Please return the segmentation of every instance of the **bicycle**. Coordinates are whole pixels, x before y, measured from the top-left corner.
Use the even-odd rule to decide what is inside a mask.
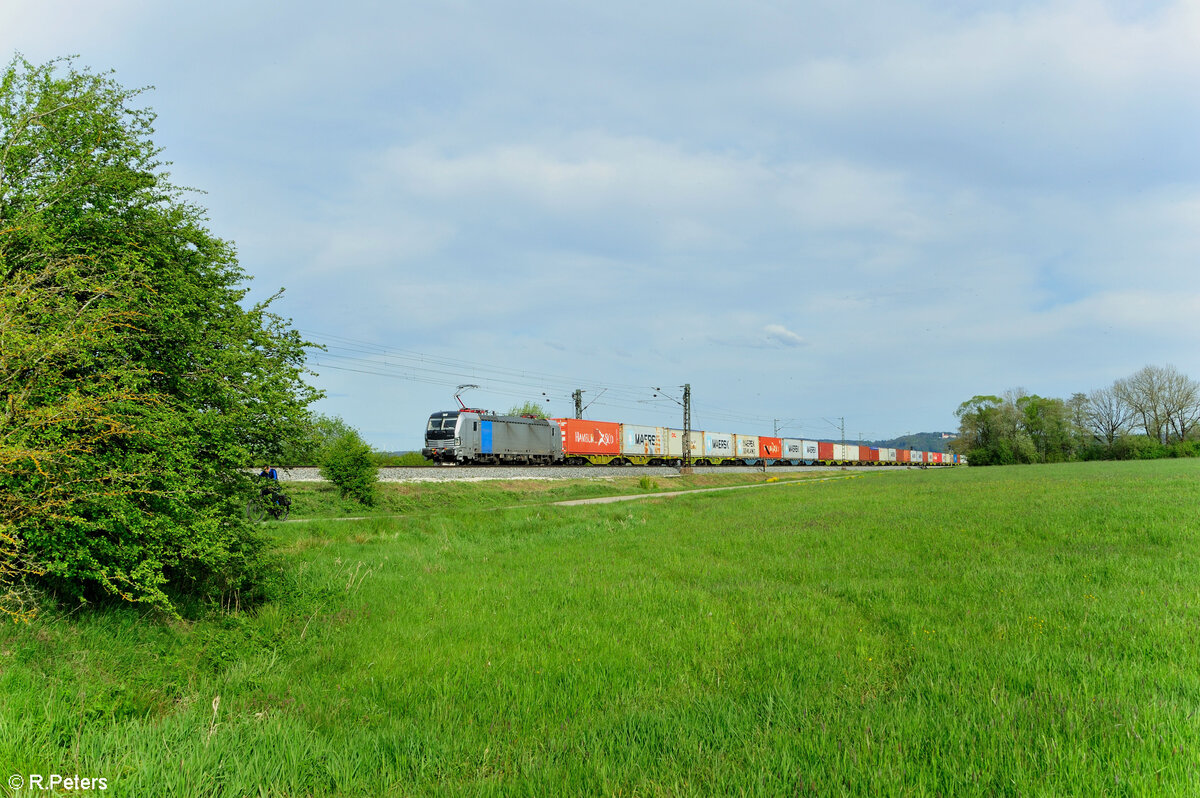
[[[259,497],[253,498],[248,501],[246,507],[246,515],[249,520],[256,522],[262,522],[268,514],[277,521],[286,521],[290,514],[291,500],[276,487],[263,489]]]

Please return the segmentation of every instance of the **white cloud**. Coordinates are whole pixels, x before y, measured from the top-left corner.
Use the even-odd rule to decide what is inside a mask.
[[[529,145],[494,145],[450,155],[429,144],[396,147],[385,155],[385,166],[398,184],[414,195],[443,199],[469,197],[518,198],[550,210],[584,212],[615,204],[632,204],[645,208],[699,209],[719,207],[745,200],[771,175],[753,160],[732,158],[702,151],[691,153],[655,140],[586,134],[571,136],[541,147]]]
[[[786,347],[795,347],[805,345],[805,340],[800,336],[782,325],[776,324],[770,324],[763,328],[768,339]]]

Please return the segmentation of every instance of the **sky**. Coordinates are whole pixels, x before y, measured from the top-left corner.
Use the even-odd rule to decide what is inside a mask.
[[[957,428],[954,410],[971,396],[1011,390],[1061,397],[1102,388],[1150,363],[1200,372],[1200,3],[1145,0],[957,3],[942,0],[674,2],[294,2],[11,0],[0,6],[0,53],[40,63],[65,54],[130,86],[154,86],[143,98],[158,114],[155,136],[177,184],[194,188],[214,234],[235,243],[255,300],[286,289],[273,307],[314,343],[311,381],[327,393],[314,409],[346,420],[379,450],[418,450],[429,413],[456,407],[456,385],[468,405],[502,411],[535,400],[556,416],[573,415],[572,391],[581,388],[588,418],[680,427],[682,385],[690,384],[694,429],[826,439],[876,439]]]

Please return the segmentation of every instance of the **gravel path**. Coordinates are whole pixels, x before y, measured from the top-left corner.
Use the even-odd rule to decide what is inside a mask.
[[[792,480],[741,485],[673,491],[648,494],[626,495],[562,501],[553,503],[557,506],[576,506],[594,504],[603,504],[651,499],[659,499],[701,493],[784,486],[811,485],[830,481],[859,478],[862,474],[847,474],[826,477],[813,480]]]
[[[381,468],[378,473],[381,482],[485,481],[490,480],[606,479],[646,476],[669,479],[678,476],[678,469],[671,467],[626,466],[622,467],[594,466],[573,467],[557,466],[456,466],[452,467],[406,468]],[[839,472],[843,471],[878,472],[911,469],[903,466],[884,467],[874,466],[855,467],[815,466],[782,466],[768,468],[768,474],[796,472]],[[280,481],[301,482],[323,481],[317,468],[279,469]],[[696,467],[695,474],[762,473],[762,468],[745,466],[723,466],[719,467]]]

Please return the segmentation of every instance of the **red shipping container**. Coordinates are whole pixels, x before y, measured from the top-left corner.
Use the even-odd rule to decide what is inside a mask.
[[[576,419],[553,419],[562,429],[562,440],[564,455],[571,456],[596,455],[616,455],[620,453],[620,424],[613,422],[605,422]]]
[[[864,461],[877,462],[880,460],[880,456],[879,449],[875,448],[861,447],[860,452],[860,459]]]
[[[760,436],[758,440],[758,457],[765,459],[780,459],[782,451],[782,438]]]
[[[897,462],[906,463],[910,462],[910,449],[896,449],[897,458]]]
[[[818,444],[818,459],[823,461],[826,460],[834,460],[834,444],[831,442],[826,442],[820,441]]]
[[[932,452],[927,454],[927,458],[929,459],[929,462],[936,463],[942,463],[942,453]]]

